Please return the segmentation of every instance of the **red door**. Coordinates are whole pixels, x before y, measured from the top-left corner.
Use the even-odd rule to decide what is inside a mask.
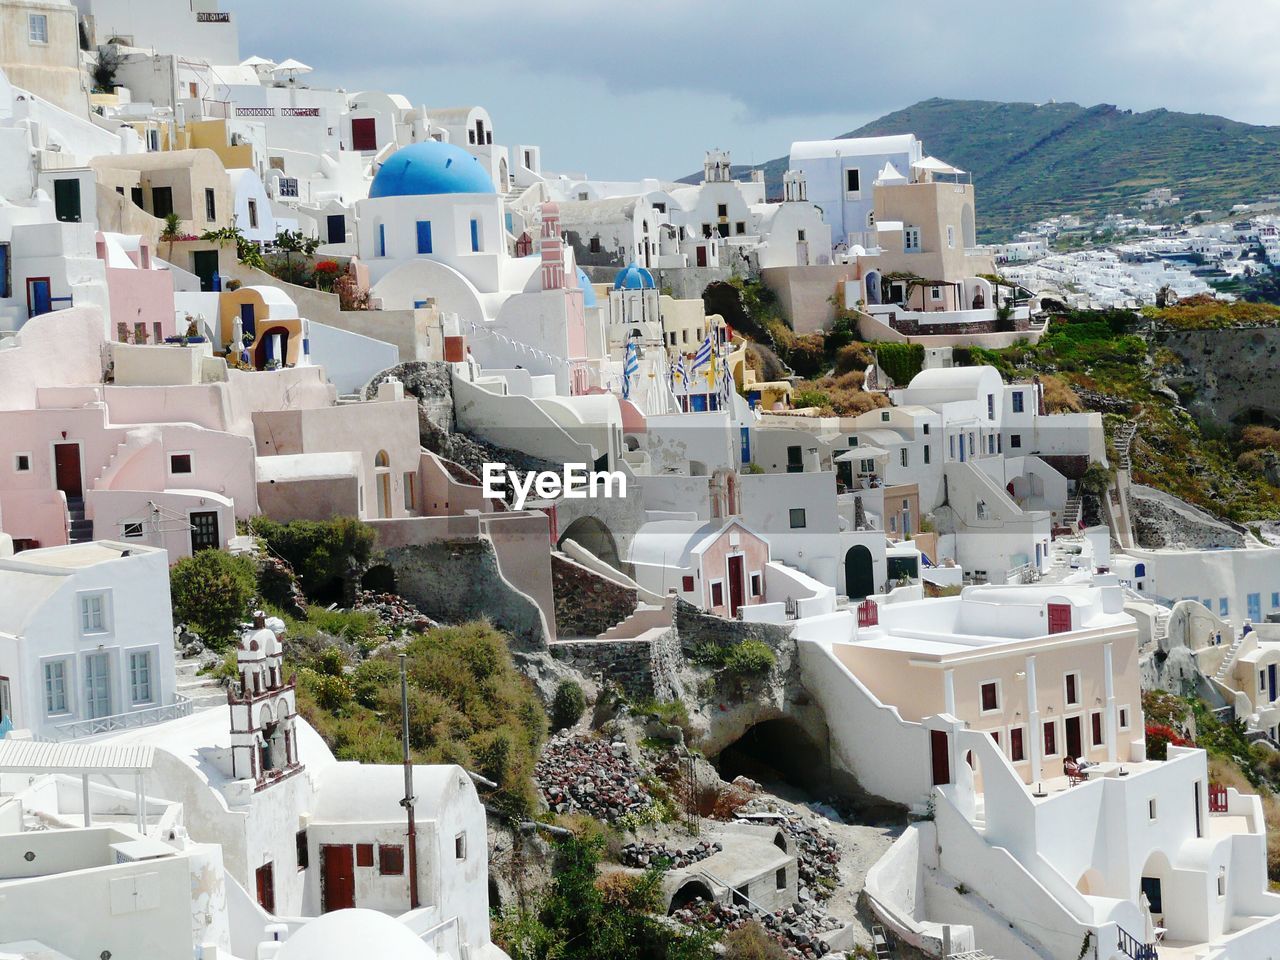
[[[83,494],[79,443],[59,443],[54,446],[55,478],[57,489],[61,491],[70,499],[81,499]]]
[[[930,730],[930,737],[932,768],[932,785],[945,785],[951,782],[949,758],[949,738],[946,730]]]
[[[707,252],[705,247],[700,245],[696,249],[696,265],[699,267],[707,267]]]
[[[1071,608],[1069,604],[1059,604],[1051,603],[1047,605],[1048,629],[1049,634],[1068,632],[1072,630],[1071,613]]]
[[[267,863],[257,869],[256,875],[257,898],[259,903],[268,914],[275,914],[273,863]]]
[[[745,589],[743,556],[738,555],[728,557],[729,597],[729,611],[730,617],[736,617],[738,610],[743,604]]]
[[[353,848],[349,845],[322,845],[321,850],[322,864],[321,868],[322,912],[328,912],[341,909],[354,907],[354,867]]]
[[[1078,716],[1065,718],[1064,726],[1068,756],[1073,759],[1078,759],[1084,756],[1082,732],[1082,719]]]
[[[375,122],[374,118],[356,118],[351,121],[352,133],[352,149],[358,151],[368,151],[377,149],[377,142]]]

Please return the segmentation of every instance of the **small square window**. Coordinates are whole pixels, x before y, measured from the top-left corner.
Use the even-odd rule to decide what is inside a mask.
[[[455,859],[460,861],[466,859],[466,832],[458,834],[455,838]]]
[[[791,529],[806,528],[806,512],[804,508],[791,508],[789,511],[789,523]]]
[[[172,454],[170,457],[170,474],[190,474],[192,471],[192,456],[189,454]]]
[[[777,868],[775,875],[775,886],[777,891],[782,891],[787,889],[787,874],[785,868]]]
[[[881,418],[882,422],[889,422],[891,418],[891,414],[887,409],[881,413]]]
[[[1129,713],[1129,708],[1126,706],[1118,708],[1118,725],[1120,730],[1127,730],[1130,728]]]
[[[106,610],[105,595],[100,593],[84,595],[80,597],[81,625],[83,634],[99,633],[106,632]]]
[[[1021,439],[1020,434],[1010,434],[1010,449],[1021,449]]]
[[[926,436],[930,435],[930,423],[922,423],[922,434]]]
[[[298,870],[302,870],[307,868],[309,864],[309,855],[306,829],[295,832],[295,842],[297,866]]]
[[[374,864],[374,845],[370,843],[356,845],[356,865],[363,867],[372,867]]]
[[[846,170],[846,191],[852,193],[860,191],[860,171],[856,168],[851,168]]]
[[[722,203],[717,205],[717,216],[721,218],[727,217],[727,204]]]
[[[762,578],[760,573],[751,573],[751,597],[760,597],[762,594]]]
[[[29,40],[30,43],[46,44],[49,42],[48,27],[48,19],[46,14],[28,14]]]
[[[122,523],[122,536],[126,538],[141,538],[144,534],[144,529],[143,522],[137,521],[131,521]]]
[[[682,577],[682,591],[688,593],[694,591],[694,577],[686,575]]]
[[[723,585],[719,580],[711,583],[712,606],[723,606]]]
[[[746,233],[746,225],[744,221],[739,221],[735,223],[735,234],[742,235]]]
[[[31,454],[23,454],[16,454],[14,460],[14,468],[15,472],[26,472],[31,470]]]
[[[999,686],[997,681],[988,681],[981,684],[981,708],[983,712],[993,712],[999,710],[1000,706],[999,701]]]
[[[802,243],[806,242],[807,238],[806,231],[802,229],[797,229],[797,242]]]

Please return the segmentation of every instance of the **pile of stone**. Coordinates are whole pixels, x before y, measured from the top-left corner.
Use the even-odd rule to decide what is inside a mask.
[[[374,592],[363,590],[357,594],[354,610],[374,613],[383,625],[395,631],[423,632],[439,625],[424,614],[402,597],[395,594]]]
[[[764,814],[788,835],[791,845],[790,852],[797,858],[800,900],[823,900],[830,896],[838,879],[841,851],[835,839],[821,829],[816,818],[808,817],[793,809],[769,800],[759,798],[750,801],[738,810],[738,816],[758,822]]]
[[[600,820],[614,821],[627,814],[639,812],[649,806],[652,797],[640,781],[641,771],[631,760],[628,745],[622,741],[611,741],[561,733],[549,740],[535,768],[535,778],[550,809],[556,813],[584,813]]]
[[[841,927],[841,923],[828,915],[822,908],[812,904],[799,903],[792,907],[771,913],[765,913],[745,903],[727,905],[698,899],[671,914],[674,919],[687,925],[698,925],[726,932],[738,929],[752,921],[759,923],[766,931],[790,956],[799,960],[813,960],[831,953],[830,948],[821,936]]]
[[[635,841],[627,844],[620,851],[619,860],[625,866],[645,869],[665,864],[669,869],[682,869],[707,858],[723,849],[722,843],[702,841],[688,849],[673,848],[664,843]]]

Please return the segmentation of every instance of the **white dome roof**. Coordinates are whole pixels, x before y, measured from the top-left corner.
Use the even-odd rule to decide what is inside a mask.
[[[437,953],[415,935],[402,923],[385,914],[369,909],[353,908],[327,913],[308,923],[289,937],[277,955],[278,960],[361,960],[374,957],[398,960],[437,960]]]

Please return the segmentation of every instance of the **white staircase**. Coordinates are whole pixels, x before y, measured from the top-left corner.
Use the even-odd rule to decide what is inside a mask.
[[[1062,517],[1062,525],[1074,531],[1079,525],[1082,515],[1082,499],[1078,496],[1074,496],[1067,500],[1064,506]]]
[[[1168,637],[1168,628],[1171,612],[1168,608],[1162,606],[1157,608],[1156,619],[1154,627],[1154,638],[1158,641]]]
[[[191,700],[192,710],[201,710],[219,706],[225,706],[227,702],[226,691],[213,677],[199,675],[198,670],[201,665],[200,661],[192,659],[179,659],[176,663],[176,693]]]
[[[1240,635],[1235,638],[1231,644],[1224,658],[1215,675],[1215,679],[1220,682],[1224,680],[1233,663],[1244,640],[1244,636]]]

